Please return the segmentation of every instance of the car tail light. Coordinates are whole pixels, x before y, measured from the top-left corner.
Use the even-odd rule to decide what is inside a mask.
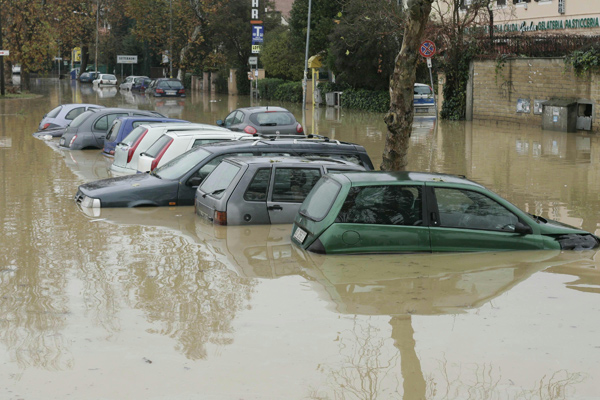
[[[74,135],[70,142],[69,143],[69,147],[71,147],[75,140],[76,140],[77,136],[78,135]]]
[[[181,89],[177,92],[180,94],[185,94],[185,89]]]
[[[43,130],[47,129],[50,125],[50,123],[47,123],[43,125],[42,130]]]
[[[302,133],[304,132],[303,129],[302,125],[299,122],[296,127],[296,132],[301,134]]]
[[[103,80],[100,80],[100,84],[103,84]]]
[[[224,211],[215,211],[214,218],[213,222],[220,225],[227,225],[227,213]]]
[[[110,150],[109,153],[110,155],[114,155],[115,153],[115,151],[114,150]]]
[[[135,152],[135,151],[146,134],[147,134],[148,130],[147,128],[140,136],[131,146],[128,151],[128,154],[127,163],[131,162],[131,160]]]
[[[150,170],[152,171],[155,169],[162,157],[165,153],[169,147],[173,142],[173,139],[171,139],[163,148],[154,159],[151,164]]]
[[[257,133],[257,130],[253,127],[249,125],[247,125],[243,130],[244,132],[252,135]]]
[[[164,93],[164,90],[160,89],[156,89],[156,93]]]

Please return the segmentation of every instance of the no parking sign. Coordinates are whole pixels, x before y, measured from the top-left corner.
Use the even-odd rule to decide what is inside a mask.
[[[423,57],[428,58],[432,57],[435,54],[436,50],[435,44],[431,41],[430,40],[426,40],[422,42],[422,43],[419,50],[420,53]]]

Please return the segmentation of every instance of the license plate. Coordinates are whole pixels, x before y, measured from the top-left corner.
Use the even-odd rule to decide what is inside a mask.
[[[416,113],[425,113],[429,112],[429,108],[425,107],[419,107],[415,109]]]
[[[168,90],[167,89],[166,94],[171,95],[175,95],[176,93],[176,91],[174,90]]]
[[[60,145],[64,145],[65,143],[65,138],[61,138],[59,142]]]
[[[299,242],[301,245],[307,236],[307,232],[300,228],[297,228],[293,236],[293,238]]]

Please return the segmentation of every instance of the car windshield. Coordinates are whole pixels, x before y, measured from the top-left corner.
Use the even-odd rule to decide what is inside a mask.
[[[130,146],[147,130],[147,127],[142,126],[138,126],[129,133],[122,141],[122,143],[127,145]]]
[[[322,177],[312,189],[302,204],[299,211],[301,215],[315,221],[321,221],[327,215],[339,193],[341,186],[339,183],[326,176]],[[317,201],[312,199],[319,199]]]
[[[59,113],[63,106],[61,105],[50,111],[45,117],[52,118],[56,117]]]
[[[170,89],[182,89],[183,85],[178,81],[172,81],[168,80],[170,81],[160,81],[157,86],[157,88]]]
[[[291,113],[287,112],[269,112],[258,113],[250,115],[250,121],[257,125],[264,126],[272,126],[287,125],[291,125],[295,123],[295,118]]]
[[[70,127],[75,128],[76,128],[82,124],[89,116],[95,113],[95,112],[91,110],[87,110],[89,111],[84,112],[77,117],[70,123]]]
[[[201,162],[211,155],[211,153],[201,148],[195,148],[175,158],[161,167],[155,170],[155,175],[163,179],[178,179],[196,166]]]
[[[431,89],[428,87],[430,86],[415,86],[414,89],[414,94],[423,95],[427,95],[431,94]]]
[[[218,198],[222,197],[223,192],[231,183],[240,170],[240,166],[232,164],[228,162],[222,162],[208,175],[201,186],[200,190],[206,193],[213,194]]]

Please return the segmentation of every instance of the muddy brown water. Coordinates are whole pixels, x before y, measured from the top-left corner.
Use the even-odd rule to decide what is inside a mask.
[[[250,105],[250,98],[191,93],[187,99],[156,100],[115,90],[98,91],[66,81],[34,80],[35,100],[0,100],[0,399],[348,399],[600,399],[600,261],[597,252],[565,252],[553,251],[462,254],[323,257],[300,251],[290,243],[290,226],[217,227],[196,218],[191,207],[104,210],[98,215],[85,215],[71,200],[79,184],[108,176],[106,160],[96,151],[59,151],[54,143],[31,137],[43,115],[59,103],[86,102],[157,110],[174,117],[212,124],[236,107]],[[441,123],[436,131],[430,118],[417,119],[411,140],[410,169],[462,174],[491,188],[525,210],[596,232],[600,215],[600,142],[596,134],[566,134],[491,122]],[[381,115],[330,108],[306,112],[306,131],[362,144],[379,166],[385,130]],[[285,104],[301,121],[303,112],[297,104]]]

